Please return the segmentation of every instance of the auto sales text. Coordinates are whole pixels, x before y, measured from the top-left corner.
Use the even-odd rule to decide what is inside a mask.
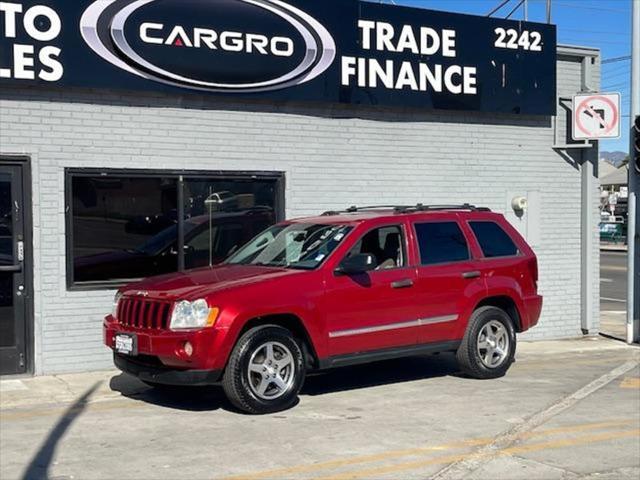
[[[43,81],[54,82],[62,78],[64,69],[60,59],[61,49],[48,43],[57,40],[61,32],[62,24],[60,17],[53,9],[45,5],[35,5],[25,10],[22,4],[10,2],[0,2],[0,78],[28,80],[33,80],[37,77]],[[18,42],[14,41],[23,30],[30,39],[29,43]]]

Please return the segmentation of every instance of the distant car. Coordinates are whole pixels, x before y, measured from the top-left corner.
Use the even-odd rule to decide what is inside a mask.
[[[184,236],[185,262],[187,268],[195,268],[209,265],[210,255],[212,264],[217,264],[223,261],[227,256],[265,228],[275,223],[275,212],[270,208],[257,208],[233,212],[216,212],[212,214],[211,221],[212,228],[209,232],[209,216],[204,214],[184,221]],[[177,225],[173,224],[158,233],[137,248],[77,257],[74,263],[74,278],[75,282],[109,280],[117,280],[126,272],[127,278],[145,278],[151,271],[157,275],[175,271],[177,267]]]
[[[293,406],[307,371],[426,353],[455,351],[462,370],[474,378],[495,378],[505,374],[514,359],[517,334],[537,325],[543,299],[537,292],[538,270],[536,256],[524,240],[502,215],[468,205],[444,208],[420,206],[391,209],[355,209],[284,222],[265,230],[219,266],[152,278],[122,288],[116,295],[113,312],[104,319],[104,341],[114,352],[115,366],[151,385],[200,385],[221,382],[229,399],[237,408],[250,413],[273,412]]]
[[[616,219],[616,221],[610,222],[602,221],[599,226],[600,236],[600,241],[609,242],[615,242],[613,243],[624,242],[626,239],[626,224],[620,219]]]

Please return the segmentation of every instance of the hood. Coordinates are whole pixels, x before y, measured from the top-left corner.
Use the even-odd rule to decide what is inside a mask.
[[[192,270],[180,273],[174,273],[150,278],[128,285],[121,290],[122,294],[135,296],[143,295],[152,299],[170,300],[183,299],[192,300],[231,288],[294,275],[304,274],[305,270],[298,270],[273,267],[268,267],[248,265],[220,265]]]

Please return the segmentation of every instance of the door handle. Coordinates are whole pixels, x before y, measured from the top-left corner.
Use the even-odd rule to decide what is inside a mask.
[[[479,271],[471,271],[467,272],[464,272],[461,276],[465,279],[471,279],[478,278],[481,276],[481,272]]]
[[[23,271],[21,265],[11,265],[7,266],[0,266],[0,272],[7,272],[11,273],[15,272],[19,272]]]
[[[395,281],[391,283],[391,287],[395,289],[412,287],[414,282],[410,279],[405,279],[403,280]]]

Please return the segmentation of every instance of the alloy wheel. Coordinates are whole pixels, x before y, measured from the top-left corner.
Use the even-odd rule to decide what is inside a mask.
[[[289,390],[294,381],[295,375],[295,365],[294,358],[290,350],[282,343],[270,341],[261,345],[253,352],[249,361],[247,374],[248,378],[249,386],[254,394],[259,398],[263,400],[273,400],[279,398]]]
[[[483,364],[488,368],[494,369],[502,365],[509,355],[510,341],[508,332],[504,325],[499,320],[489,320],[481,329],[478,335],[477,348],[478,354]]]

